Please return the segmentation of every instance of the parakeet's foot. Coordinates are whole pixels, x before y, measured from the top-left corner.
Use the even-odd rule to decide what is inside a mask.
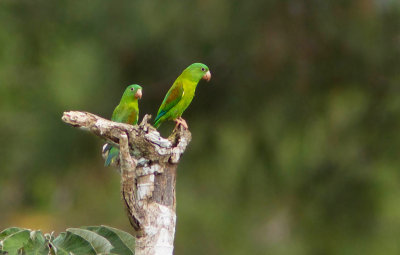
[[[179,118],[182,123],[182,125],[183,125],[185,129],[188,129],[188,125],[186,121],[181,117]]]
[[[177,128],[179,124],[181,125],[186,129],[188,129],[188,126],[185,120],[181,117],[178,118],[174,120],[176,123],[175,129],[176,128]]]

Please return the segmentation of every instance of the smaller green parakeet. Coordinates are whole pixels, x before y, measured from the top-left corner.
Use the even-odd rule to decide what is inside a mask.
[[[142,87],[136,84],[132,84],[134,85],[130,85],[126,88],[118,105],[114,110],[111,119],[112,121],[125,123],[133,125],[137,124],[139,114],[138,99],[141,99],[142,95]],[[119,149],[109,144],[106,144],[103,149],[103,153],[108,152],[107,158],[105,162],[105,166],[109,166],[110,164],[114,163],[116,159],[119,154]]]
[[[169,120],[173,120],[178,123],[176,125],[177,127],[180,123],[186,130],[188,127],[186,121],[181,117],[183,113],[190,104],[195,94],[195,90],[200,80],[203,79],[207,81],[211,80],[211,74],[208,67],[201,63],[194,63],[187,67],[182,73],[175,81],[172,86],[167,93],[159,109],[154,123],[154,127],[158,128],[164,121]]]

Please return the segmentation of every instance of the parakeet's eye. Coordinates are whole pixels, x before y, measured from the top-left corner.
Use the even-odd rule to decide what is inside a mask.
[[[135,88],[131,88],[131,91],[135,90],[133,89]]]
[[[201,68],[202,71],[205,71],[205,68]]]

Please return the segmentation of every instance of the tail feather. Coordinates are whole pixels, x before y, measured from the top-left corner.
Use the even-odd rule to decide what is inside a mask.
[[[152,125],[156,128],[158,128],[164,120],[165,118],[165,116],[163,116],[167,113],[164,111],[159,111],[159,112],[156,117],[154,121],[154,125]]]
[[[157,129],[161,124],[161,119],[157,119],[154,123],[154,125],[153,126]]]
[[[117,158],[119,154],[119,149],[114,147],[111,147],[110,149],[106,160],[104,166],[110,166],[110,164],[114,162]]]

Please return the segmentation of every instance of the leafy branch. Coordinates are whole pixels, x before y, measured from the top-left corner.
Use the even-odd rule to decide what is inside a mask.
[[[3,230],[0,234],[0,254],[6,254],[10,255],[25,254],[46,255],[50,254],[59,255],[82,254],[115,254],[134,255],[135,240],[133,236],[128,233],[121,230],[106,226],[89,226],[80,228],[70,228],[55,237],[54,233],[48,234],[44,234],[40,231],[14,227]]]

